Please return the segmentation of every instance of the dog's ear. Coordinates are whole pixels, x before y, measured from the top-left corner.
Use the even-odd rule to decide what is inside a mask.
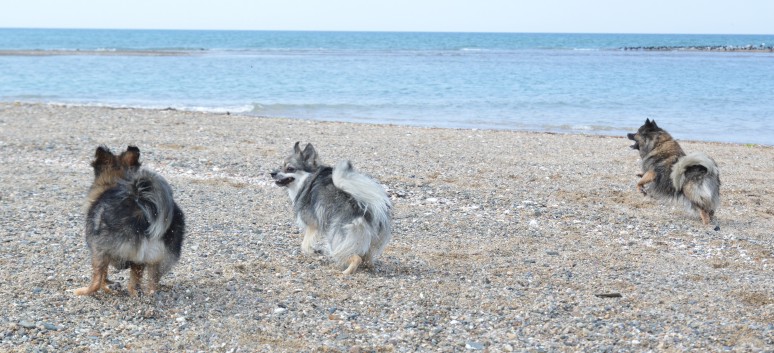
[[[132,146],[128,146],[127,150],[121,154],[121,160],[122,164],[128,167],[139,167],[141,163],[139,161],[140,155],[140,151],[138,147]]]
[[[302,150],[300,148],[300,141],[297,141],[294,145],[294,153],[298,155],[300,155],[302,154]]]
[[[646,119],[645,126],[652,129],[657,129],[658,127],[655,121],[655,120]]]
[[[317,153],[311,143],[308,143],[302,153],[303,160],[311,166],[314,167],[318,166],[317,165]]]
[[[106,146],[100,145],[95,152],[95,159],[92,163],[92,166],[106,165],[112,162],[115,156],[113,154]]]

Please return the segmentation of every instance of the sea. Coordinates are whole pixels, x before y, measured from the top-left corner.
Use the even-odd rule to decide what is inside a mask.
[[[23,29],[0,28],[0,101],[221,112],[263,117],[273,117],[471,129],[496,129],[621,136],[638,128],[646,118],[654,119],[677,139],[774,145],[774,52],[678,50],[623,50],[628,47],[772,46],[774,35],[598,34],[548,33],[454,33],[162,30]]]

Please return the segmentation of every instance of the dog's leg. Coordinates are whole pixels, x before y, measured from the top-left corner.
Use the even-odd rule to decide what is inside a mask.
[[[710,213],[709,213],[703,209],[699,209],[700,216],[704,225],[708,225],[710,222],[712,217],[711,217]]]
[[[641,180],[637,183],[637,190],[643,194],[644,195],[646,195],[646,193],[643,189],[644,185],[654,181],[656,177],[656,175],[655,171],[651,169],[644,173]]]
[[[131,296],[137,296],[137,289],[140,285],[141,281],[142,281],[143,273],[145,267],[146,266],[132,263],[130,266],[130,277],[128,285],[128,291]]]
[[[148,265],[148,276],[147,287],[146,291],[148,296],[155,294],[158,290],[160,280],[161,276],[160,268],[159,264]]]
[[[304,236],[301,247],[303,254],[310,255],[314,253],[313,247],[312,246],[316,237],[317,229],[311,225],[307,225],[304,231]]]
[[[77,295],[89,295],[101,289],[105,290],[106,292],[110,292],[110,290],[105,283],[105,279],[107,278],[107,269],[110,262],[108,258],[99,256],[92,256],[92,279],[89,286],[77,289],[73,292]]]
[[[356,255],[352,255],[347,261],[349,265],[348,265],[347,269],[342,273],[345,275],[350,275],[354,273],[362,262],[362,258],[360,256]]]
[[[113,291],[107,286],[112,282],[107,279],[107,270],[106,268],[105,273],[100,288],[107,293],[111,293]]]

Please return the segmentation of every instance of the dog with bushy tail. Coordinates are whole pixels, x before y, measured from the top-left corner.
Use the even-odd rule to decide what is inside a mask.
[[[317,152],[310,143],[302,151],[298,142],[294,146],[293,153],[287,157],[281,168],[272,172],[271,175],[277,186],[286,187],[294,208],[297,222],[304,232],[304,237],[301,248],[304,253],[309,254],[314,253],[314,243],[322,243],[324,252],[339,266],[345,269],[343,273],[348,275],[354,273],[362,263],[370,265],[379,257],[392,236],[391,203],[383,187],[373,179],[355,170],[349,161],[342,161],[331,167],[319,163]]]
[[[720,173],[716,162],[709,156],[700,152],[696,152],[686,155],[679,143],[673,137],[649,118],[645,122],[636,133],[630,133],[626,136],[635,142],[631,148],[639,151],[643,173],[638,175],[642,178],[637,183],[637,190],[644,194],[648,194],[658,197],[682,201],[689,210],[697,212],[704,224],[710,224],[715,218],[715,214],[720,204]]]

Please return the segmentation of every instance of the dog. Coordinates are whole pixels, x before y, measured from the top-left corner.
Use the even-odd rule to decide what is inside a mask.
[[[637,175],[641,177],[637,184],[637,190],[646,195],[649,193],[655,196],[664,197],[681,201],[692,211],[698,211],[702,221],[706,225],[715,219],[715,213],[720,203],[720,177],[719,169],[715,161],[704,153],[697,152],[686,155],[676,140],[672,138],[670,134],[657,126],[655,120],[646,119],[645,123],[634,133],[627,134],[628,139],[635,141],[631,148],[639,151],[643,173]],[[647,184],[651,184],[646,192],[645,188]]]
[[[148,279],[144,294],[153,295],[158,289],[160,279],[180,258],[185,228],[184,213],[174,201],[171,187],[163,177],[140,166],[140,150],[132,145],[119,155],[114,155],[106,146],[99,146],[96,150],[94,160],[91,164],[94,171],[94,180],[88,194],[88,209],[86,218],[85,239],[91,254],[92,275],[90,286],[74,290],[76,295],[89,295],[101,289],[109,293],[107,274],[109,264],[119,270],[130,268],[130,277],[128,287],[129,295],[136,296],[146,269]]]
[[[322,242],[325,246],[323,250],[340,268],[346,267],[342,274],[347,275],[353,274],[361,264],[372,265],[374,261],[382,252],[392,236],[391,203],[383,187],[373,179],[355,171],[350,161],[341,161],[333,167],[322,165],[313,146],[309,143],[302,151],[297,141],[291,155],[287,157],[281,167],[270,174],[276,185],[286,188],[292,203],[297,222],[304,234],[301,248],[304,254],[313,254],[313,244],[318,241]]]

